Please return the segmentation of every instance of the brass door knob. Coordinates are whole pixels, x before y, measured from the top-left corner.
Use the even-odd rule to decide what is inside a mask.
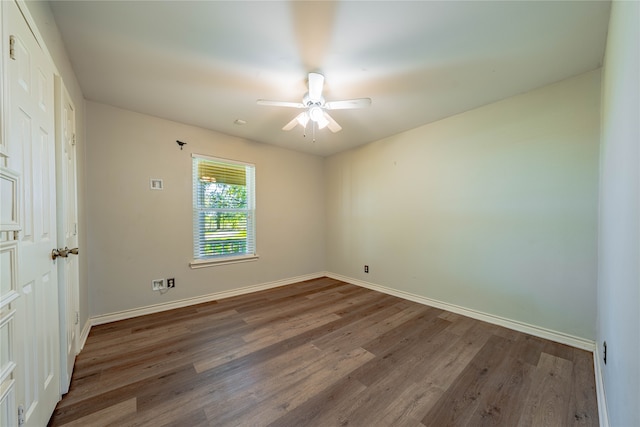
[[[52,259],[54,260],[59,257],[63,257],[66,258],[70,254],[78,255],[79,251],[79,248],[76,248],[70,249],[66,246],[63,250],[62,248],[57,249],[53,249],[51,255]]]
[[[68,252],[69,254],[68,248],[63,248],[65,249],[59,248],[61,249],[53,249],[51,255],[52,259],[54,260],[59,257],[68,257]]]

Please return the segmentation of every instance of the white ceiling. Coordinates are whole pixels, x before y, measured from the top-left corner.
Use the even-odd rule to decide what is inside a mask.
[[[488,103],[522,93],[599,67],[603,61],[610,3],[602,1],[342,1],[338,2],[280,1],[106,1],[52,1],[51,6],[85,98],[112,105],[261,142],[325,156],[429,123]],[[307,72],[316,70],[326,76],[324,95],[327,101],[370,96],[373,105],[368,109],[331,111],[331,115],[344,129],[334,135],[327,128],[317,132],[315,142],[298,127],[288,132],[280,130],[299,110],[255,105],[258,98],[300,102],[306,90]],[[234,124],[236,118],[248,122],[242,126]]]

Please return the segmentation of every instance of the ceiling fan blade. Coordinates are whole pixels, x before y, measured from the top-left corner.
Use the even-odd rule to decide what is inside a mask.
[[[328,113],[324,112],[324,116],[327,120],[328,122],[327,127],[334,133],[338,132],[343,129],[342,128]]]
[[[282,128],[283,131],[288,131],[292,129],[298,124],[297,119],[297,117],[296,117],[293,119]]]
[[[308,78],[309,94],[309,98],[312,102],[316,102],[322,100],[322,93],[324,81],[324,75],[317,73],[309,73]]]
[[[282,101],[276,101],[270,100],[258,99],[257,102],[258,105],[269,106],[285,107],[292,108],[305,108],[305,106],[301,103],[290,102]]]
[[[344,100],[338,101],[334,101],[325,103],[325,108],[330,110],[347,109],[354,109],[368,107],[370,106],[372,102],[370,98],[360,98],[358,99]]]

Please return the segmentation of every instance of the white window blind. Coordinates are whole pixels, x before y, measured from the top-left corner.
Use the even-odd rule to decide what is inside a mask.
[[[194,260],[222,260],[255,255],[255,165],[203,156],[193,154],[193,204],[194,226]]]

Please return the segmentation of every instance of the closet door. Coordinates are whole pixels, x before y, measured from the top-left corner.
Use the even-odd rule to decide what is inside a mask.
[[[61,79],[56,77],[56,123],[58,127],[57,132],[56,150],[57,190],[57,222],[58,244],[59,248],[68,248],[74,250],[58,260],[58,279],[60,295],[59,301],[60,319],[61,370],[60,377],[61,394],[67,393],[69,387],[77,350],[79,331],[79,300],[78,296],[79,270],[77,199],[76,156],[75,109],[70,97],[63,84]]]
[[[9,425],[22,424],[26,426],[41,426],[46,425],[60,397],[60,360],[58,302],[58,275],[56,262],[52,257],[52,250],[57,247],[56,222],[55,127],[54,82],[53,67],[39,45],[15,2],[2,2],[3,40],[10,42],[2,49],[5,81],[8,96],[3,97],[4,129],[4,167],[18,180],[15,211],[19,230],[5,233],[6,245],[15,245],[16,271],[9,292],[12,296],[11,302],[2,307],[3,316],[11,316],[12,331],[8,332],[9,357],[15,365],[10,376],[15,392],[7,406]],[[3,210],[6,195],[2,191]],[[15,405],[15,413],[9,405]]]

